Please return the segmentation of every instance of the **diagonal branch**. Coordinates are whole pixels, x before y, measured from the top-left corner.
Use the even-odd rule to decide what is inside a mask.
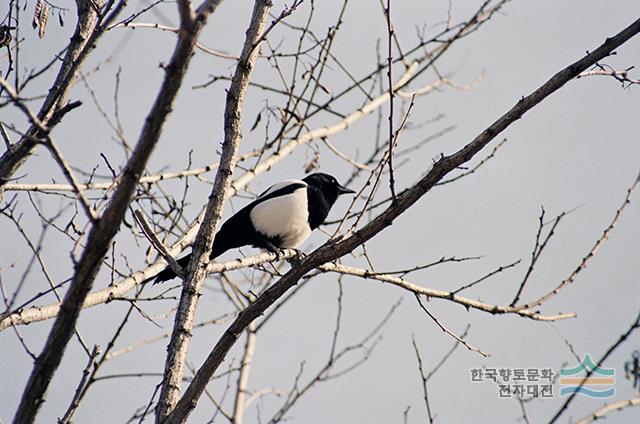
[[[554,296],[561,290],[573,282],[581,271],[585,269],[590,261],[596,254],[609,237],[609,233],[615,228],[624,210],[630,202],[630,198],[633,192],[640,183],[640,173],[632,184],[627,190],[626,196],[621,205],[616,211],[610,223],[597,240],[587,254],[582,259],[579,264],[571,273],[571,274],[552,290],[541,297],[518,307],[525,309],[529,309],[537,306],[547,301]],[[555,223],[554,226],[551,231],[555,228]]]
[[[403,278],[387,274],[374,273],[364,269],[331,263],[327,263],[318,267],[321,271],[334,272],[346,275],[358,276],[364,279],[369,279],[393,285],[418,295],[423,295],[429,298],[433,298],[447,300],[461,305],[467,309],[473,309],[493,314],[514,314],[524,318],[541,321],[554,321],[576,317],[574,313],[568,313],[553,315],[543,315],[536,311],[527,309],[521,309],[516,307],[495,305],[486,303],[457,295],[455,292],[444,291],[425,287],[412,283]]]
[[[588,424],[595,421],[602,419],[606,419],[608,413],[616,411],[620,411],[627,408],[636,406],[640,406],[640,397],[636,397],[634,398],[628,399],[607,404],[599,408],[595,411],[584,417],[575,423],[578,424]]]
[[[184,366],[201,289],[207,273],[206,267],[218,224],[222,215],[224,202],[231,186],[232,177],[237,161],[237,154],[241,139],[241,121],[243,101],[248,87],[248,83],[259,51],[256,47],[264,28],[271,5],[271,0],[256,0],[246,38],[227,96],[224,116],[225,128],[225,138],[222,148],[220,163],[204,217],[196,238],[190,262],[186,269],[185,281],[175,319],[171,340],[168,346],[161,392],[156,409],[156,422],[161,423],[174,407],[179,398]]]
[[[539,218],[539,224],[536,236],[534,248],[531,254],[531,260],[529,266],[511,303],[510,306],[515,306],[518,302],[526,284],[534,269],[537,262],[550,239],[555,234],[555,230],[559,224],[561,219],[567,214],[563,212],[556,217],[553,221],[552,227],[546,235],[543,241],[541,243],[542,230],[545,224],[544,219],[545,212],[544,207],[542,207],[541,214]]]
[[[50,129],[59,122],[62,116],[60,112],[71,110],[64,105],[67,94],[75,79],[77,72],[94,48],[95,44],[104,31],[100,25],[99,12],[104,0],[76,0],[78,18],[75,31],[67,48],[66,53],[54,82],[38,112],[37,116],[40,121]],[[17,142],[0,157],[0,188],[10,180],[12,175],[25,163],[37,145],[37,140],[42,134],[37,125],[32,124],[18,142]],[[120,1],[106,20],[114,19],[127,2]]]
[[[193,409],[207,385],[210,378],[220,365],[244,329],[293,286],[308,272],[318,266],[347,254],[373,237],[392,223],[399,216],[414,204],[438,182],[451,172],[470,160],[506,128],[590,66],[610,54],[615,49],[640,32],[640,18],[619,33],[608,39],[600,46],[592,52],[560,71],[530,95],[522,98],[507,112],[463,148],[451,155],[442,157],[418,183],[397,196],[396,201],[364,227],[347,237],[326,243],[308,256],[275,283],[242,312],[238,316],[221,337],[190,384],[171,415],[167,417],[166,423],[182,423]]]
[[[107,303],[115,299],[122,297],[136,287],[157,274],[165,265],[164,261],[159,261],[146,268],[114,284],[89,294],[81,308],[87,308]],[[26,308],[27,303],[17,307],[11,312],[0,315],[0,332],[14,325],[26,325],[54,318],[60,313],[62,303],[56,303]],[[236,259],[223,263],[210,263],[207,269],[208,273],[217,273],[257,266],[267,262],[276,260],[276,254],[267,252],[258,255],[241,259]],[[174,255],[183,250],[186,244],[183,240],[167,252]],[[280,254],[280,259],[294,257],[297,253],[291,249]]]
[[[624,343],[635,330],[640,329],[640,311],[635,320],[626,332],[622,334],[614,344],[610,346],[600,359],[595,363],[597,367],[601,367],[602,365],[617,348]],[[566,411],[569,406],[575,398],[578,392],[577,390],[569,396],[556,413],[549,421],[549,424],[555,423]],[[578,387],[582,387],[597,368],[587,370]]]
[[[151,228],[143,214],[140,210],[134,210],[134,217],[138,223],[143,233],[151,243],[153,247],[157,250],[177,276],[183,277],[184,271],[177,261],[171,256],[162,242],[158,238]]]
[[[412,344],[416,357],[418,365],[418,369],[420,374],[423,392],[423,399],[424,399],[427,412],[428,422],[431,424],[434,422],[432,413],[429,401],[427,384],[428,380],[426,376],[423,368],[423,364],[419,349],[416,343],[414,334],[412,337]],[[457,342],[455,346],[459,346]]]
[[[461,344],[466,347],[470,351],[475,352],[486,358],[490,355],[479,348],[468,343],[461,337],[457,335],[450,330],[445,326],[426,308],[421,299],[419,295],[416,294],[415,296],[418,303],[421,308],[438,326],[442,331],[450,335],[456,342]]]
[[[189,32],[185,31],[177,43],[163,81],[132,154],[118,179],[119,183],[103,214],[91,228],[81,257],[77,265],[69,288],[61,305],[44,347],[37,359],[22,395],[20,404],[14,419],[15,423],[32,423],[44,399],[45,393],[53,376],[59,365],[66,347],[73,332],[84,302],[102,265],[102,261],[123,220],[132,195],[170,112],[189,65],[195,46],[197,35],[206,22],[205,18]]]
[[[14,104],[26,114],[32,126],[34,126],[42,137],[42,140],[35,139],[31,141],[36,145],[40,143],[44,144],[48,149],[56,162],[60,166],[61,170],[69,182],[89,220],[93,223],[96,221],[96,215],[88,200],[84,194],[70,166],[63,156],[59,148],[49,133],[50,129],[36,116],[31,111],[20,99],[17,92],[9,85],[4,78],[0,77],[0,86],[9,96],[12,100]]]

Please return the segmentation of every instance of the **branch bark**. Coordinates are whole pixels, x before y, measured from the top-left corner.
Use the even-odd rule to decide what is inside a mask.
[[[75,30],[56,78],[38,112],[37,117],[49,130],[58,123],[64,113],[56,113],[65,109],[63,104],[67,94],[72,85],[78,71],[88,56],[102,31],[98,31],[99,15],[100,8],[103,4],[103,0],[76,0],[78,19]],[[0,199],[2,195],[2,188],[25,162],[37,145],[37,140],[41,135],[40,129],[36,125],[32,124],[23,137],[0,157]]]
[[[640,311],[634,321],[626,332],[621,335],[616,342],[611,345],[603,355],[596,363],[596,367],[601,367],[614,351],[628,339],[636,330],[640,329]],[[548,422],[548,424],[552,424],[558,421],[563,414],[567,411],[569,406],[576,397],[578,392],[573,392],[565,401],[554,415]],[[582,387],[593,373],[595,369],[589,369],[585,374],[578,387]]]
[[[207,274],[207,266],[216,230],[222,215],[224,203],[231,184],[231,180],[237,160],[237,154],[241,139],[241,119],[243,102],[254,65],[259,51],[256,44],[261,38],[271,6],[271,0],[257,0],[254,5],[252,16],[240,58],[227,94],[224,118],[225,124],[225,135],[220,162],[203,221],[195,240],[191,261],[187,268],[185,281],[176,315],[172,334],[168,349],[159,401],[156,407],[156,422],[160,424],[173,409],[179,398],[184,366],[202,285]]]
[[[44,347],[37,359],[22,395],[21,401],[14,419],[14,423],[32,423],[44,399],[46,391],[53,376],[59,365],[78,318],[84,302],[91,288],[113,238],[118,231],[127,210],[131,197],[171,110],[194,51],[197,35],[206,22],[206,18],[183,32],[177,43],[154,104],[151,109],[134,150],[118,180],[119,184],[104,213],[91,228],[85,247],[76,268],[69,288],[61,305]]]
[[[606,419],[608,413],[625,409],[630,407],[639,406],[640,404],[640,397],[635,397],[637,398],[633,398],[606,404],[595,411],[584,417],[575,423],[578,424],[588,424],[595,421],[602,419]]]
[[[197,373],[173,411],[166,419],[166,423],[183,423],[193,409],[213,374],[244,330],[269,307],[300,280],[306,273],[322,264],[336,259],[350,252],[370,239],[392,223],[399,216],[415,203],[446,175],[468,161],[510,125],[586,69],[609,54],[640,31],[640,18],[613,37],[606,39],[603,44],[582,58],[560,71],[531,94],[520,99],[514,106],[469,143],[453,154],[443,157],[436,162],[428,173],[416,184],[396,197],[388,208],[361,229],[352,234],[337,241],[330,241],[313,252],[268,289],[254,302],[242,311],[221,337]]]
[[[166,265],[164,261],[158,261],[152,265],[112,285],[89,294],[81,307],[86,308],[107,303],[115,299],[121,298],[144,281],[156,275]],[[62,303],[54,303],[42,306],[36,306],[24,309],[19,308],[15,311],[0,317],[0,332],[12,326],[28,325],[34,323],[54,318],[60,313]],[[258,255],[245,258],[232,260],[224,263],[210,263],[207,269],[207,273],[218,273],[250,267],[276,260],[276,254],[266,252]],[[187,244],[183,239],[167,252],[174,255],[183,250]],[[280,260],[295,256],[296,252],[292,250],[288,250],[280,254]]]
[[[382,282],[383,283],[390,284],[418,295],[422,295],[428,298],[433,298],[447,300],[461,305],[468,310],[473,309],[496,315],[509,314],[514,314],[524,318],[541,321],[555,321],[565,319],[573,318],[577,315],[574,313],[561,313],[553,315],[544,315],[534,310],[526,309],[510,306],[501,306],[459,296],[455,292],[438,290],[425,287],[412,283],[403,278],[387,274],[372,274],[369,270],[331,263],[326,263],[318,267],[321,270],[327,272],[335,272],[340,274],[357,276],[363,278]]]

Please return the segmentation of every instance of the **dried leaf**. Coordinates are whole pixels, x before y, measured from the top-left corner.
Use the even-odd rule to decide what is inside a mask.
[[[250,132],[254,131],[258,125],[260,123],[261,119],[262,112],[259,112],[250,130]]]
[[[44,2],[43,0],[37,0],[35,7],[32,23],[32,26],[34,29],[38,27],[42,10],[42,9]]]
[[[311,159],[305,166],[304,171],[305,173],[309,173],[313,171],[314,170],[319,169],[320,161],[320,155],[319,151],[316,151]]]
[[[50,9],[48,5],[44,3],[44,6],[40,15],[39,28],[39,33],[38,31],[39,38],[43,38],[45,34],[47,21],[48,19]]]
[[[42,0],[37,0],[35,7],[32,23],[33,29],[38,28],[38,32],[39,38],[43,38],[45,34],[46,28],[47,23],[50,10],[49,6]]]
[[[11,28],[9,26],[5,25],[0,25],[0,47],[2,47],[9,46],[12,40],[12,36],[10,32]]]
[[[62,27],[64,27],[64,23],[62,15],[62,12],[59,12],[58,16],[59,20],[59,25]]]

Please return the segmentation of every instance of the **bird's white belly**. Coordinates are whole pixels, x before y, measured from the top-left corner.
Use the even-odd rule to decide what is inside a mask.
[[[281,242],[279,247],[286,248],[296,248],[307,239],[311,232],[308,221],[309,216],[308,211],[306,187],[302,187],[292,193],[267,200],[261,203],[252,209],[250,213],[250,218],[256,230],[265,235],[271,237],[279,237]]]

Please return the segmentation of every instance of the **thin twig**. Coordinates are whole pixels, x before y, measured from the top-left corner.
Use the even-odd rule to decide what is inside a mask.
[[[134,211],[134,216],[140,227],[143,233],[155,248],[167,262],[169,266],[177,276],[179,276],[182,280],[184,277],[184,271],[180,265],[168,251],[164,245],[158,238],[150,226],[142,212],[138,209]]]
[[[427,414],[428,422],[432,424],[434,422],[432,414],[428,395],[427,382],[427,378],[424,371],[423,366],[421,355],[416,343],[414,334],[412,337],[412,343],[418,364],[418,369],[420,374],[423,392],[423,396],[426,408]]]
[[[338,273],[357,276],[393,285],[409,291],[417,295],[423,295],[429,298],[436,298],[451,301],[459,304],[467,309],[472,308],[492,314],[514,314],[526,318],[543,321],[552,321],[566,319],[576,317],[575,313],[564,313],[553,315],[542,315],[537,311],[521,309],[507,306],[502,306],[489,304],[455,295],[450,292],[423,287],[396,276],[372,273],[367,270],[359,268],[331,263],[326,263],[317,267],[324,271],[338,272]]]
[[[454,295],[462,291],[472,287],[490,278],[491,277],[508,269],[518,265],[522,261],[519,259],[515,261],[506,265],[502,265],[490,272],[468,284],[465,285],[451,292]],[[514,305],[509,305],[512,306]]]
[[[552,226],[542,242],[540,242],[542,230],[545,224],[544,220],[545,212],[544,207],[541,207],[541,213],[539,219],[538,229],[536,234],[534,247],[532,251],[530,263],[521,283],[510,305],[511,306],[515,306],[520,299],[520,297],[528,280],[532,273],[537,262],[550,239],[555,233],[555,231],[561,220],[567,213],[563,212],[554,219]]]
[[[635,397],[637,398],[628,399],[607,404],[599,408],[595,411],[591,413],[579,420],[574,423],[577,424],[588,424],[598,420],[607,418],[606,415],[611,412],[618,411],[631,407],[636,406],[640,406],[640,397]]]
[[[585,376],[582,379],[578,387],[582,387],[597,368],[601,368],[603,364],[614,351],[627,340],[632,333],[640,327],[640,311],[635,320],[626,332],[622,334],[616,342],[609,347],[599,360],[595,362],[596,368],[586,370]],[[565,413],[569,406],[575,398],[579,390],[575,390],[566,400],[555,414],[549,421],[549,424],[553,424]]]
[[[572,283],[581,271],[585,269],[590,261],[607,240],[610,233],[618,223],[624,210],[630,203],[630,197],[640,181],[640,175],[639,175],[628,189],[622,204],[616,211],[611,221],[586,255],[582,259],[576,269],[556,287],[552,290],[538,299],[520,306],[518,308],[529,309],[540,305],[553,297],[568,285]]]
[[[393,57],[392,51],[393,47],[392,42],[395,31],[392,25],[391,16],[391,0],[387,0],[386,6],[384,9],[384,13],[386,18],[387,30],[387,75],[388,85],[389,107],[388,123],[389,127],[388,165],[389,169],[389,185],[392,198],[394,202],[396,198],[394,171],[393,161],[394,153],[393,149],[396,138],[394,135],[394,124],[393,120],[394,114],[394,90],[392,73]]]
[[[454,333],[446,327],[432,314],[428,310],[424,305],[420,297],[417,293],[415,296],[417,301],[421,308],[438,326],[443,331],[448,334],[458,342],[464,346],[469,350],[477,353],[486,358],[491,355],[487,354],[477,347],[471,345],[459,336]]]
[[[83,392],[89,381],[89,375],[96,362],[96,358],[100,355],[100,348],[98,345],[94,345],[86,365],[82,372],[82,377],[76,388],[74,395],[70,404],[64,414],[62,418],[58,419],[58,424],[68,423],[76,410],[78,408],[81,397],[81,393]]]

